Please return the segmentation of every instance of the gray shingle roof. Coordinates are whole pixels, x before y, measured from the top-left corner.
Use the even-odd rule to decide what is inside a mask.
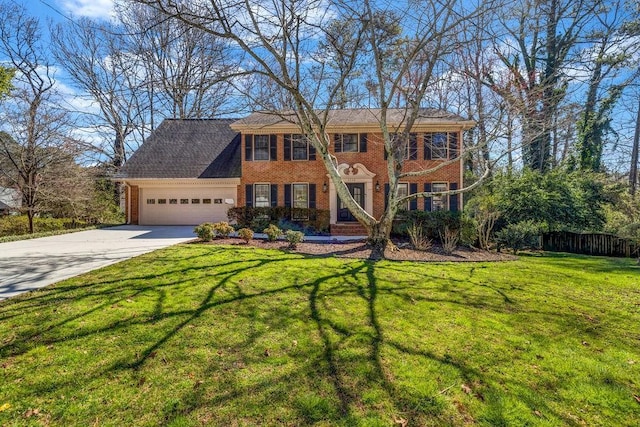
[[[229,127],[236,119],[165,119],[130,158],[115,177],[118,178],[223,178],[240,177],[241,172],[240,143],[240,134]]]
[[[361,109],[338,109],[329,111],[328,120],[327,124],[334,126],[357,125],[376,125],[380,122],[381,110],[373,108],[363,108]],[[283,112],[278,114],[271,112],[254,112],[248,116],[237,121],[234,124],[242,126],[267,126],[282,123],[289,123],[297,121],[295,115],[291,112]],[[468,120],[458,115],[441,110],[424,108],[420,110],[415,124],[441,123],[444,122],[458,122]],[[397,125],[405,121],[408,113],[407,109],[387,109],[387,122],[391,125]]]

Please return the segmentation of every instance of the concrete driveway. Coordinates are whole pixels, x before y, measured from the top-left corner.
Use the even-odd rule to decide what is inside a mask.
[[[108,228],[84,231],[49,237],[5,243],[0,243],[0,300],[5,299],[35,289],[111,264],[151,251],[194,239],[193,226],[120,226]]]

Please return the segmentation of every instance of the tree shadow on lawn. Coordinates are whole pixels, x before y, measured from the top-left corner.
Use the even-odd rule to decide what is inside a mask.
[[[256,305],[243,318],[248,331],[242,340],[232,343],[218,343],[220,351],[236,354],[251,371],[234,366],[221,372],[221,361],[211,361],[202,368],[202,377],[222,377],[233,385],[217,390],[197,382],[172,397],[163,414],[165,423],[232,404],[242,407],[241,401],[253,401],[265,408],[277,406],[288,407],[296,414],[293,421],[311,424],[324,419],[344,423],[372,413],[385,422],[394,417],[406,420],[410,426],[449,420],[451,416],[466,417],[464,403],[448,396],[445,386],[437,392],[419,391],[401,378],[389,354],[396,353],[419,365],[428,364],[455,371],[459,382],[456,387],[476,385],[468,399],[477,399],[491,422],[505,422],[505,408],[499,398],[506,388],[527,407],[568,424],[575,422],[556,412],[542,401],[515,391],[526,389],[526,385],[508,381],[467,363],[461,355],[457,357],[423,348],[424,344],[400,341],[396,331],[386,329],[380,318],[381,298],[397,298],[409,304],[416,301],[453,305],[508,314],[518,305],[517,299],[509,296],[509,290],[491,288],[498,299],[488,298],[463,279],[447,278],[453,286],[465,284],[466,288],[458,288],[452,298],[416,294],[431,280],[443,280],[434,272],[432,277],[422,274],[416,279],[389,279],[396,267],[363,260],[335,261],[338,268],[311,273],[304,269],[307,264],[295,265],[314,257],[291,254],[268,257],[264,252],[242,251],[232,260],[206,262],[225,250],[209,246],[179,267],[167,265],[157,274],[139,274],[122,281],[100,273],[92,283],[68,282],[0,306],[0,320],[8,310],[26,317],[59,302],[86,301],[91,307],[66,315],[53,309],[49,317],[59,317],[2,342],[0,358],[17,357],[38,346],[59,344],[94,337],[123,335],[136,326],[152,327],[158,336],[136,347],[135,355],[125,354],[102,363],[104,367],[94,373],[95,379],[125,372],[145,383],[145,366],[174,339],[178,339],[188,328],[202,325],[202,317],[229,314],[221,308],[241,312],[248,302]],[[277,331],[286,335],[293,321],[312,323],[318,342],[290,353],[292,358],[302,363],[289,372],[274,365],[272,374],[244,383],[239,377],[254,374],[263,358],[255,353],[257,343],[267,334]],[[152,299],[152,309],[145,314],[107,321],[101,325],[79,326],[70,336],[65,327],[132,301],[139,298]],[[167,308],[167,293],[189,292],[187,282],[206,280],[213,282],[195,305],[178,309]],[[276,285],[260,287],[243,284],[253,273],[269,267],[288,274]],[[74,386],[74,378],[60,377],[55,383],[31,390],[35,395],[46,396],[57,390]],[[573,322],[575,313],[530,312],[562,323]],[[269,307],[275,295],[286,302],[293,292],[301,302],[299,307]],[[335,300],[348,297],[349,306],[339,308],[353,314],[337,317]],[[294,403],[281,387],[286,382],[300,395]],[[259,310],[279,312],[279,318],[256,319]],[[259,421],[259,414],[249,412],[238,416]],[[509,354],[503,354],[500,362],[509,364]],[[177,274],[181,278],[156,282],[164,276],[173,278]],[[317,400],[304,400],[315,393]],[[205,264],[193,266],[198,259]],[[391,315],[384,310],[382,318]]]

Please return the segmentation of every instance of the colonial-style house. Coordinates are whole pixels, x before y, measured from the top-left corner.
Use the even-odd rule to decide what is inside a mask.
[[[353,231],[354,218],[340,201],[325,168],[311,144],[307,143],[298,126],[280,115],[257,112],[239,120],[165,120],[124,166],[118,178],[126,184],[127,222],[137,224],[197,224],[202,222],[227,220],[226,211],[233,206],[312,208],[328,210],[331,234],[346,234]],[[331,110],[326,130],[332,143],[330,149],[337,160],[340,174],[356,201],[375,217],[382,215],[388,190],[385,153],[377,109]],[[400,192],[409,194],[425,191],[437,193],[460,188],[463,172],[461,157],[462,133],[475,123],[439,110],[424,109],[411,129],[404,167],[407,171],[430,169],[438,165],[444,166],[427,175],[411,178],[401,183]],[[461,205],[461,195],[437,196],[412,200],[406,207],[410,210],[458,210]],[[401,128],[406,110],[389,110],[387,117],[388,129]]]

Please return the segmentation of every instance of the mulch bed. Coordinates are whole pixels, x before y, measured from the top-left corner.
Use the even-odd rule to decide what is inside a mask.
[[[364,241],[358,241],[342,242],[329,240],[320,242],[307,242],[299,243],[295,249],[290,249],[287,243],[282,241],[270,242],[265,240],[253,239],[247,244],[238,238],[229,238],[227,239],[216,239],[210,244],[224,244],[246,246],[268,249],[276,249],[290,252],[320,256],[329,256],[365,259],[370,258],[371,250]],[[518,258],[509,254],[480,250],[466,247],[458,247],[452,254],[445,254],[441,246],[436,244],[428,251],[413,250],[407,242],[394,242],[395,248],[386,250],[385,259],[400,261],[449,262],[511,261]]]

